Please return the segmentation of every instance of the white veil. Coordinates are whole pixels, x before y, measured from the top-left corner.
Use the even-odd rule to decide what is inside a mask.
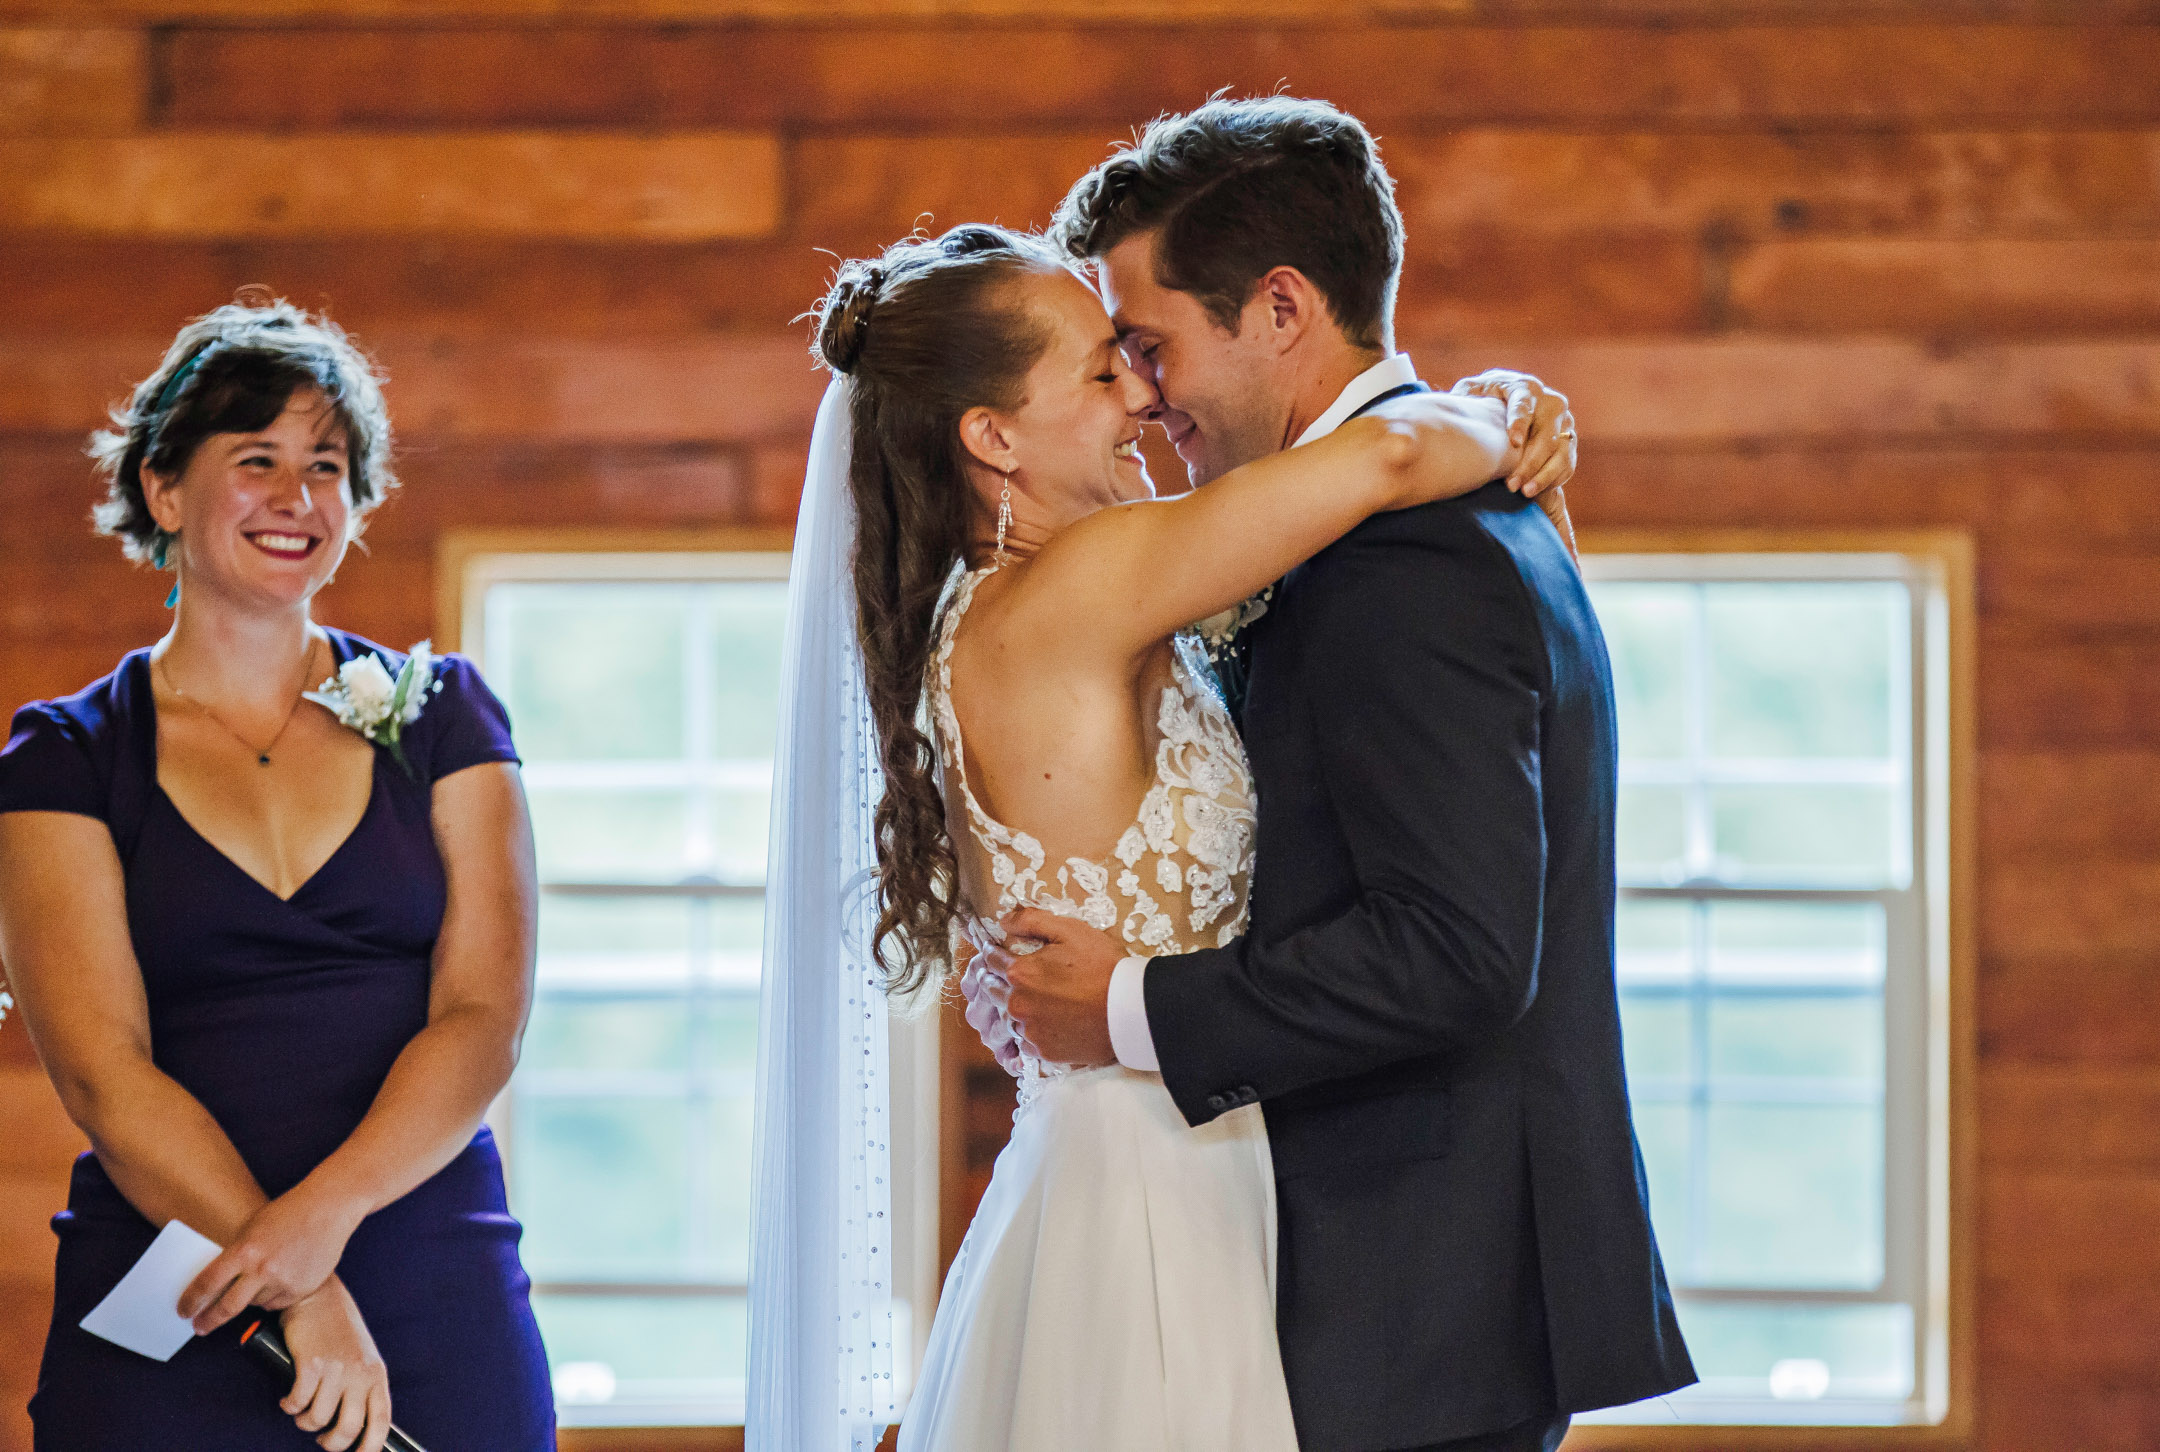
[[[874,919],[872,813],[883,786],[857,640],[851,561],[856,529],[849,488],[852,385],[837,377],[826,392],[816,419],[792,557],[771,821],[753,1161],[756,1195],[752,1229],[746,1434],[748,1452],[870,1452],[895,1418],[887,1013],[868,945]]]

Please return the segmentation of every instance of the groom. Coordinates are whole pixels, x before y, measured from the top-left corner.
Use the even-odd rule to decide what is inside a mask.
[[[1615,726],[1606,650],[1577,569],[1541,511],[1498,482],[1462,498],[1373,518],[1285,579],[1242,640],[1243,730],[1259,793],[1258,862],[1248,934],[1219,948],[1149,962],[1075,920],[1023,910],[1006,927],[1042,950],[985,959],[983,987],[1043,1060],[1156,1070],[1193,1125],[1257,1101],[1267,1115],[1279,1200],[1278,1328],[1300,1442],[1308,1452],[1554,1448],[1576,1412],[1659,1395],[1694,1381],[1652,1232],[1623,1073],[1613,962]],[[1326,104],[1280,98],[1222,102],[1162,122],[1073,187],[1056,235],[1097,269],[1129,357],[1160,389],[1164,424],[1196,483],[1331,429],[1379,399],[1422,385],[1390,336],[1403,235],[1389,180],[1362,125]]]

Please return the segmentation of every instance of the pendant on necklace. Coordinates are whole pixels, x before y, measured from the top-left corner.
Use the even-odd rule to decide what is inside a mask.
[[[267,753],[258,754],[258,761],[261,766],[268,766],[271,764],[271,758]]]

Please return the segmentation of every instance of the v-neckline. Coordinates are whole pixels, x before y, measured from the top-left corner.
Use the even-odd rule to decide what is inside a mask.
[[[276,901],[289,905],[294,903],[344,855],[374,814],[380,792],[380,783],[371,770],[370,795],[360,816],[328,856],[288,895],[282,896],[241,864],[200,830],[184,813],[159,782],[153,779],[153,786],[173,815],[192,836],[233,871]]]
[[[324,860],[288,895],[281,895],[241,864],[197,827],[165,789],[159,774],[157,738],[158,710],[150,669],[150,657],[147,650],[142,656],[144,700],[148,703],[146,742],[150,785],[186,830],[227,867],[277,902],[292,905],[342,857],[374,815],[380,794],[379,755],[370,764],[370,793],[359,817]],[[333,656],[333,673],[357,652],[349,651],[336,633],[325,626],[325,638]]]

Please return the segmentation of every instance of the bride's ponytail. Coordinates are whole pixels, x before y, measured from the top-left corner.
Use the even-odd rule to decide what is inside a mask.
[[[1062,265],[1038,240],[989,226],[963,226],[935,240],[906,240],[873,261],[846,262],[818,311],[817,357],[853,380],[851,487],[857,517],[854,567],[858,635],[886,787],[875,812],[879,912],[872,943],[893,992],[911,991],[949,968],[949,931],[956,907],[956,859],[936,774],[936,751],[922,711],[939,601],[966,549],[976,502],[967,480],[958,422],[970,407],[1015,407],[1024,378],[1048,342],[1045,328],[1022,306],[1011,286],[1023,273]]]

